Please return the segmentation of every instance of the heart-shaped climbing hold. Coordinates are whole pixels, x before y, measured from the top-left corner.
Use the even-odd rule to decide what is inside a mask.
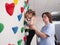
[[[0,34],[3,30],[4,28],[4,26],[1,22],[0,24]]]
[[[29,0],[26,0],[26,4],[28,4]]]
[[[17,6],[18,0],[14,0],[14,4],[16,4]]]
[[[7,3],[6,2],[5,7],[7,12],[11,17],[13,14],[15,5],[14,4],[14,3],[9,4]]]
[[[19,44],[17,45],[21,45],[22,41],[22,38],[20,41],[19,39],[17,43]]]
[[[29,4],[27,7],[27,10],[29,10]]]
[[[20,14],[17,16],[18,20],[19,21],[20,21],[22,17],[22,14]]]
[[[24,27],[21,28],[21,33],[23,33],[24,29]]]
[[[24,2],[24,8],[28,7],[27,6],[27,4],[25,0]]]
[[[12,29],[14,33],[15,34],[16,34],[18,30],[18,26],[14,26],[16,27],[12,27]]]
[[[10,44],[10,43],[7,45],[13,45],[15,44]]]
[[[24,7],[21,7],[20,10],[22,14],[24,11]]]
[[[24,40],[25,43],[27,39],[27,36],[24,36],[23,40]]]

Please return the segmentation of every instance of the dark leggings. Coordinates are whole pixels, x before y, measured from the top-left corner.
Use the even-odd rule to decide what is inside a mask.
[[[35,31],[30,29],[26,29],[25,32],[29,32],[29,35],[27,36],[27,40],[25,44],[26,45],[30,45],[33,37],[35,35]]]

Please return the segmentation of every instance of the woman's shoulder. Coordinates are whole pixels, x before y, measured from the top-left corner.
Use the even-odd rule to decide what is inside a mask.
[[[55,28],[54,24],[52,23],[51,22],[48,26],[48,28]]]
[[[50,23],[49,26],[54,26],[54,24],[52,23]]]

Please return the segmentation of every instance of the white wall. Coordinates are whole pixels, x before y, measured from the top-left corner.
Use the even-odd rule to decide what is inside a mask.
[[[60,0],[29,0],[30,6],[30,8],[34,10],[35,12],[36,10],[36,16],[37,14],[36,18],[37,16],[36,21],[37,19],[36,24],[36,26],[39,28],[37,29],[41,29],[44,24],[42,20],[41,15],[42,13],[47,11],[50,12],[56,11],[60,11]],[[35,41],[34,39],[33,41]]]

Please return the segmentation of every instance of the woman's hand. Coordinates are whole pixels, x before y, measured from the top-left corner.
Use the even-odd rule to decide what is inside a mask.
[[[33,29],[36,33],[37,35],[43,38],[46,38],[48,36],[42,32],[41,31],[37,29],[35,25],[32,25],[30,26],[32,30]]]

